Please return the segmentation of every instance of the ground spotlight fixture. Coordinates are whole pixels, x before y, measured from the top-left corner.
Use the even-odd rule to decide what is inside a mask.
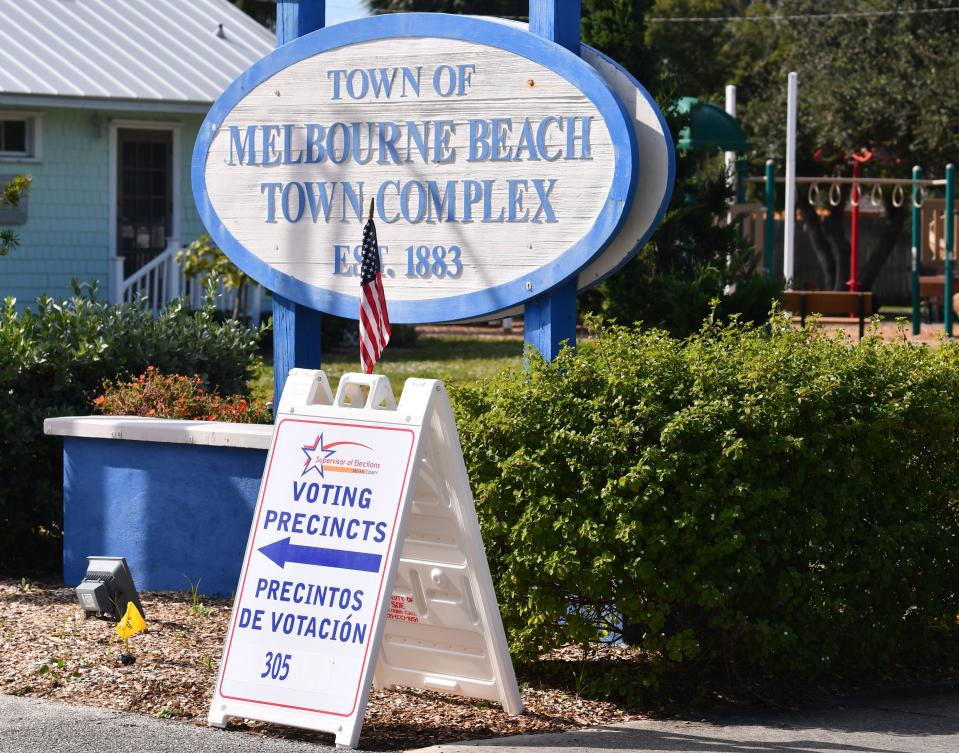
[[[75,589],[86,618],[92,615],[108,615],[118,622],[126,611],[128,603],[132,602],[143,616],[144,612],[131,574],[125,558],[121,557],[97,556],[88,556],[88,567],[85,577]]]

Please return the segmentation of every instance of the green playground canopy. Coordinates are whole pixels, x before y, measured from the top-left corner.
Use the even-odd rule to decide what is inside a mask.
[[[695,150],[718,149],[724,151],[743,152],[748,151],[748,144],[745,134],[736,119],[727,113],[720,107],[706,101],[691,97],[683,97],[677,103],[678,113],[692,113],[692,121],[690,125],[682,129],[676,142],[676,148],[683,150]]]

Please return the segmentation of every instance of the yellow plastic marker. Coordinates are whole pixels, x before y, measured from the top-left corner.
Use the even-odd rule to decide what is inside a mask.
[[[127,608],[125,614],[115,628],[120,637],[125,640],[138,633],[147,630],[148,627],[142,615],[133,602],[128,602]]]

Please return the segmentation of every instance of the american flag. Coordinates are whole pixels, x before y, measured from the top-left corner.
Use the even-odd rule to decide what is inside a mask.
[[[363,230],[363,249],[361,265],[361,284],[359,334],[361,367],[365,373],[372,373],[374,366],[390,339],[391,331],[383,288],[375,226],[371,215]]]

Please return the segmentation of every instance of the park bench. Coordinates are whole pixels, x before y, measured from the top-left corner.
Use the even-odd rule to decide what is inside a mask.
[[[872,293],[851,291],[816,291],[788,290],[783,292],[783,302],[785,309],[799,314],[801,324],[804,324],[808,314],[815,313],[827,315],[845,314],[858,316],[859,324],[859,338],[863,337],[866,317],[872,315]]]

